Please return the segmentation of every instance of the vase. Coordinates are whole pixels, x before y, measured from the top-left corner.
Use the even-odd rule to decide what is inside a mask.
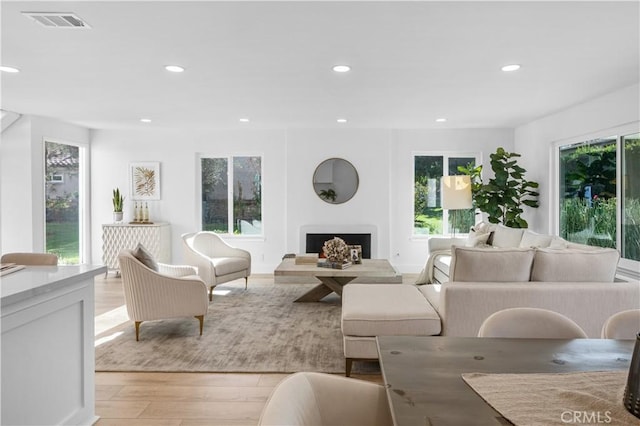
[[[113,218],[114,222],[122,222],[123,218],[123,212],[113,212]]]
[[[626,388],[625,389],[623,403],[627,410],[636,417],[640,418],[640,333],[637,334],[636,340],[631,362]]]

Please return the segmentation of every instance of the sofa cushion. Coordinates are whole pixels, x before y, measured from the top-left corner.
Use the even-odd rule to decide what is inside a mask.
[[[524,229],[518,228],[510,228],[500,224],[495,228],[493,235],[491,244],[495,247],[510,247],[512,248],[521,246],[520,245]]]
[[[452,258],[449,276],[451,282],[518,282],[529,281],[535,251],[531,249],[517,248],[490,248],[492,249],[459,247],[453,246],[452,251]]]
[[[535,248],[542,247],[540,248],[548,247],[552,240],[554,236],[539,234],[529,230],[525,230],[523,234],[520,242],[519,247],[524,248]]]
[[[432,306],[436,311],[436,312],[440,312],[439,306],[440,304],[441,290],[442,284],[431,284],[433,285],[422,286],[418,287],[419,291],[423,294],[426,299]]]
[[[135,258],[147,267],[152,270],[158,272],[158,265],[152,254],[139,242],[137,246],[132,253]]]
[[[486,245],[491,234],[489,232],[485,233],[481,233],[471,230],[468,235],[465,245],[467,247],[475,247],[482,246]]]
[[[399,284],[350,284],[344,287],[342,298],[342,331],[344,335],[355,336],[404,335],[436,335],[440,333],[441,326],[440,319],[434,309],[415,286]]]
[[[212,258],[211,261],[215,269],[215,276],[221,276],[226,275],[237,272],[242,271],[249,268],[250,264],[248,259],[244,258],[236,257],[223,257],[219,258]]]
[[[613,282],[615,277],[617,265],[620,257],[618,251],[614,249],[583,250],[579,249],[565,249],[561,250],[551,249],[537,249],[534,258],[531,276],[531,281],[556,282]]]

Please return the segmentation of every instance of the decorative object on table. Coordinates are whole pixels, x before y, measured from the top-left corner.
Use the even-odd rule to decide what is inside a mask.
[[[464,210],[473,208],[470,176],[466,175],[455,175],[451,176],[442,176],[441,181],[441,199],[442,209],[451,210],[453,214],[452,226],[454,239],[456,234],[456,210]]]
[[[149,218],[149,212],[148,205],[145,201],[144,206],[142,202],[138,203],[137,201],[134,205],[134,220],[129,224],[139,224],[144,225],[149,224],[153,224]]]
[[[526,180],[524,176],[526,170],[518,165],[516,158],[521,156],[520,154],[507,152],[500,146],[491,156],[490,164],[495,176],[489,180],[488,184],[484,184],[481,177],[482,165],[475,167],[470,166],[466,167],[458,166],[459,171],[470,176],[472,182],[471,189],[474,206],[482,212],[487,213],[489,222],[494,223],[499,223],[512,228],[528,228],[528,223],[520,216],[524,212],[523,205],[534,208],[539,207],[538,200],[539,193],[535,190],[540,186],[537,182]]]
[[[349,259],[352,264],[361,264],[362,262],[362,246],[360,245],[349,245],[348,248],[349,248],[349,252],[350,254]]]
[[[334,262],[327,259],[322,259],[317,262],[317,267],[336,269],[346,269],[352,265],[352,262],[346,260],[342,261]]]
[[[124,196],[122,196],[118,187],[112,191],[113,193],[112,204],[113,202],[113,212],[114,222],[121,222],[123,218],[123,208]]]
[[[131,189],[132,199],[145,201],[148,200],[160,200],[160,162],[137,162],[130,164],[130,169]]]
[[[295,258],[295,264],[298,265],[315,265],[318,261],[318,257],[319,257],[318,253],[307,253],[305,254],[299,254],[294,256]]]
[[[343,262],[349,258],[349,250],[348,246],[343,239],[338,237],[334,237],[333,239],[326,241],[323,245],[323,251],[327,259],[332,262]]]
[[[638,332],[630,366],[629,373],[625,390],[623,403],[627,410],[636,417],[640,418],[640,334]]]

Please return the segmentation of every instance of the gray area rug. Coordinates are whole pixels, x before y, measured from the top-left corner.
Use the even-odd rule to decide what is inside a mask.
[[[344,373],[344,359],[340,326],[341,301],[334,293],[317,303],[294,303],[293,301],[314,286],[310,284],[275,284],[271,283],[251,284],[245,291],[244,280],[217,286],[215,291],[228,292],[224,295],[215,295],[205,318],[203,336],[199,336],[198,321],[194,318],[175,319],[143,322],[141,326],[140,341],[136,343],[133,322],[128,322],[103,334],[115,334],[122,331],[117,337],[96,347],[96,371],[195,372],[282,372],[313,371],[331,373]],[[355,363],[353,372],[367,373],[380,371],[376,363]]]

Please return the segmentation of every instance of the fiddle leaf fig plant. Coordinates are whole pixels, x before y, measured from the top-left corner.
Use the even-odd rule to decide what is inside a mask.
[[[538,200],[539,194],[537,190],[539,183],[525,179],[526,170],[518,165],[516,158],[520,157],[520,154],[507,152],[500,146],[496,152],[490,155],[490,162],[494,177],[490,179],[487,184],[483,183],[481,178],[482,166],[474,167],[470,165],[466,167],[461,166],[457,169],[463,173],[470,175],[472,183],[472,198],[475,207],[488,215],[489,223],[501,223],[507,227],[518,228],[528,228],[528,223],[522,216],[524,206],[535,208],[539,207]]]

